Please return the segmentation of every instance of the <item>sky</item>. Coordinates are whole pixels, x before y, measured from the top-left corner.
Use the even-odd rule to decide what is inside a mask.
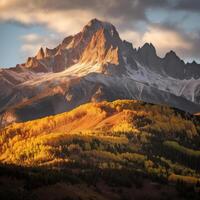
[[[35,55],[41,46],[51,48],[57,46],[66,36],[74,34],[80,31],[91,19],[96,18],[105,21],[111,22],[117,29],[122,39],[132,42],[135,49],[141,46],[146,42],[153,43],[157,50],[157,54],[163,58],[168,51],[173,50],[186,62],[191,62],[195,60],[200,64],[200,0],[72,0],[0,0],[0,67],[10,67],[14,66],[18,63],[22,63],[26,61],[27,57]]]

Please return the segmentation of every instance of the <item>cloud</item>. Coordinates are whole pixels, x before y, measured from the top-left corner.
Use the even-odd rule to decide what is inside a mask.
[[[141,0],[143,1],[137,0],[83,0],[57,0],[55,3],[55,0],[8,0],[1,0],[0,7],[0,21],[13,21],[27,25],[37,24],[45,26],[57,32],[71,34],[76,32],[86,23],[93,18],[99,18],[104,20],[108,20],[113,23],[120,27],[127,29],[135,26],[139,22],[143,21],[144,22],[150,23],[147,13],[149,9],[153,11],[161,9],[170,10],[185,10],[187,7],[193,10],[194,6],[192,5],[196,5],[195,9],[198,9],[199,5],[199,0],[190,0],[195,3],[193,3],[190,7],[188,1],[184,0]]]
[[[29,34],[21,36],[21,38],[23,41],[32,43],[33,42],[37,42],[41,40],[41,36],[38,35],[34,33],[30,33],[32,34]]]
[[[198,0],[181,0],[177,1],[177,2],[174,7],[174,9],[189,11],[193,12],[196,11],[194,12],[199,12],[200,10],[200,1]]]
[[[60,41],[60,37],[54,34],[46,35],[40,35],[33,33],[29,33],[31,34],[24,35],[20,37],[23,43],[20,50],[23,55],[22,56],[25,60],[27,57],[34,56],[35,56],[38,51],[41,47],[45,47],[54,48]]]
[[[199,54],[200,50],[199,51],[200,43],[200,31],[196,33],[190,33],[189,35],[185,35],[185,40],[187,40],[192,46],[192,48],[190,49],[181,49],[180,52],[183,58],[184,58],[190,61],[194,60],[198,60],[196,61],[200,62],[200,52]]]
[[[82,25],[91,19],[95,17],[103,19],[109,19],[112,23],[116,22],[118,26],[123,23],[126,23],[127,25],[136,23],[139,21],[149,21],[146,11],[149,9],[155,10],[160,9],[182,11],[187,10],[193,10],[200,11],[200,1],[198,0],[154,0],[87,0],[57,0],[55,3],[55,0],[8,0],[0,0],[0,20],[3,21],[9,21],[7,20],[15,21],[26,24],[41,24],[60,32],[66,32],[70,28],[75,30]],[[73,19],[74,23],[71,22]]]
[[[191,50],[192,48],[192,44],[186,40],[177,32],[173,30],[167,30],[169,29],[154,26],[150,26],[148,30],[143,36],[142,40],[144,41],[142,42],[150,42],[154,44],[161,55],[172,49],[175,50]]]
[[[142,34],[139,32],[128,30],[125,31],[121,33],[121,38],[131,42],[133,43],[133,47],[136,48],[142,45],[143,43],[143,34]]]
[[[24,44],[21,46],[21,50],[23,54],[24,59],[27,59],[25,58],[30,57],[35,56],[38,50],[41,46],[40,44]]]
[[[80,16],[81,10],[74,10],[67,12],[63,11],[45,12],[42,10],[32,11],[28,11],[14,10],[5,10],[7,11],[0,12],[0,20],[3,21],[14,21],[19,22],[26,25],[32,25],[36,24],[43,25],[52,30],[59,33],[68,34],[72,34],[77,32],[81,28],[84,23],[88,22],[88,19],[93,18],[91,17],[95,16],[90,13],[82,13],[81,15],[81,19]]]
[[[71,32],[75,31],[92,18],[109,19],[111,22],[120,24],[124,23],[124,21],[132,23],[140,20],[147,21],[145,10],[148,7],[159,7],[166,4],[161,0],[145,0],[141,1],[137,0],[89,0],[85,1],[81,0],[56,0],[56,4],[54,0],[31,0],[27,1],[23,0],[11,0],[9,1],[1,0],[0,9],[0,21],[14,21],[19,22],[25,24],[39,24],[46,25],[47,27],[59,32]]]

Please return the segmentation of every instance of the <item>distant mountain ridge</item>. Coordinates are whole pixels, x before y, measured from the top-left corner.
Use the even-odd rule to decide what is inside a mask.
[[[17,64],[15,68],[0,70],[0,98],[1,124],[4,125],[13,121],[24,121],[58,113],[66,111],[86,102],[95,101],[123,99],[136,99],[157,104],[165,104],[192,113],[200,112],[200,65],[194,62],[185,64],[176,54],[175,52],[171,51],[163,58],[157,56],[155,47],[151,44],[146,43],[144,46],[138,49],[134,49],[130,43],[121,39],[115,27],[111,24],[107,22],[103,22],[97,19],[93,19],[76,35],[66,37],[55,49],[41,48],[35,57],[28,58],[26,63],[21,64]]]

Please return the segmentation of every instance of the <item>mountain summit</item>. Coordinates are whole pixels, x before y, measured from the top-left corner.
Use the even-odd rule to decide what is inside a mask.
[[[99,101],[106,100],[110,101],[118,99],[136,99],[157,104],[165,104],[191,113],[200,112],[200,65],[194,62],[185,64],[176,54],[175,52],[171,51],[163,58],[157,56],[155,47],[151,43],[147,43],[142,47],[137,49],[133,48],[132,44],[121,39],[115,27],[110,23],[101,21],[97,19],[92,19],[80,32],[72,36],[66,37],[59,45],[52,49],[42,47],[34,57],[29,57],[25,63],[19,64],[13,68],[0,70],[0,100],[1,124],[6,124],[15,121],[24,121],[58,113],[66,111],[84,103],[92,101]]]
[[[77,34],[73,36],[66,37],[63,42],[53,49],[46,49],[44,53],[42,47],[36,56],[27,60],[27,62],[19,66],[31,69],[36,72],[59,72],[64,70],[74,64],[81,63],[89,63],[93,65],[98,64],[102,66],[107,63],[114,64],[120,64],[120,51],[122,47],[122,42],[117,31],[113,25],[107,22],[103,22],[97,19],[93,19],[85,26],[82,31]]]

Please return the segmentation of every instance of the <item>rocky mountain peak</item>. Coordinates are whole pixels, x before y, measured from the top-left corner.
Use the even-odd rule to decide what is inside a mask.
[[[171,50],[171,52],[170,50],[167,54],[166,52],[165,58],[172,59],[176,59],[180,60],[180,59],[175,52]]]
[[[143,53],[144,54],[152,55],[156,55],[156,50],[152,43],[145,43],[140,49],[139,47],[139,52]]]
[[[197,62],[193,60],[191,63],[193,65],[197,65]]]
[[[45,56],[45,54],[43,48],[41,47],[36,56],[36,60],[37,58],[39,60],[44,58]]]
[[[103,65],[107,63],[114,65],[119,65],[122,60],[120,57],[121,57],[121,51],[123,47],[123,43],[119,36],[119,35],[115,27],[111,24],[107,22],[103,22],[96,19],[94,19],[89,22],[89,24],[84,27],[84,32],[87,32],[92,33],[91,38],[91,39],[85,49],[81,58],[81,62],[84,63],[88,63],[97,64]]]
[[[84,25],[83,32],[86,32],[91,31],[95,32],[100,29],[102,29],[106,30],[112,34],[116,34],[117,32],[115,26],[108,22],[102,21],[95,18],[96,19],[93,19],[90,21],[89,22],[85,27]]]
[[[107,41],[108,42],[114,43],[114,42],[119,44],[120,43],[121,45],[121,40],[117,31],[115,27],[115,26],[108,22],[102,21],[95,18],[96,19],[93,19],[85,26],[84,27],[81,33],[82,33],[83,37],[90,37],[90,40],[94,35],[98,35],[95,33],[100,32],[101,32],[101,34]]]
[[[57,72],[62,71],[75,64],[80,63],[86,63],[103,65],[107,63],[118,65],[122,60],[120,56],[124,45],[116,29],[112,24],[97,19],[93,19],[86,25],[85,25],[82,31],[72,36],[66,37],[58,46],[53,49],[45,48],[45,52],[41,47],[36,56],[31,58],[24,64],[22,66],[38,72],[50,71]]]

